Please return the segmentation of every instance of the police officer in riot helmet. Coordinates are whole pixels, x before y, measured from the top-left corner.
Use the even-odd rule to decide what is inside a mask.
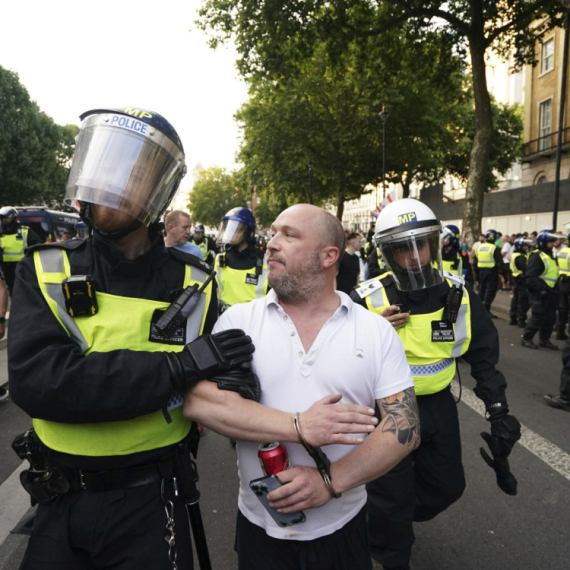
[[[452,272],[459,275],[463,275],[466,284],[472,289],[474,284],[471,266],[467,252],[461,248],[460,239],[461,235],[458,227],[454,225],[450,224],[444,227],[441,235],[442,261],[443,269],[449,272]]]
[[[210,237],[205,234],[205,228],[203,224],[200,223],[195,226],[191,241],[193,243],[199,247],[201,251],[202,259],[207,263],[211,265],[214,263],[215,256],[218,252],[218,250],[215,241]]]
[[[187,515],[195,519],[196,510],[186,504],[196,500],[195,471],[189,455],[189,437],[194,433],[193,423],[182,415],[182,397],[200,380],[212,380],[221,389],[231,390],[255,399],[257,382],[245,367],[254,348],[242,331],[210,335],[217,316],[216,291],[209,266],[195,257],[164,246],[159,220],[174,195],[186,170],[183,146],[173,126],[156,112],[127,109],[95,109],[83,114],[65,197],[67,204],[80,206],[80,215],[92,231],[90,237],[31,247],[20,264],[11,309],[11,333],[9,339],[10,390],[14,401],[33,418],[34,430],[17,439],[15,446],[33,465],[21,475],[22,484],[39,504],[31,538],[21,568],[150,568],[157,569],[192,568],[192,552]],[[158,326],[182,290],[203,288],[193,312],[174,327]],[[235,370],[234,383],[219,379]]]
[[[41,238],[30,228],[21,224],[18,220],[18,213],[16,209],[12,207],[5,206],[0,209],[1,268],[4,274],[10,297],[13,292],[17,262],[23,258],[27,247],[32,245],[41,244]]]
[[[530,253],[526,270],[526,277],[531,309],[531,316],[526,325],[521,341],[523,347],[533,349],[544,348],[552,350],[558,350],[558,348],[550,339],[555,325],[558,302],[557,285],[559,274],[558,267],[553,255],[553,244],[560,239],[565,239],[565,236],[553,233],[552,230],[546,229],[539,232],[537,239],[537,249]],[[534,335],[539,332],[539,342],[538,347],[533,341]]]
[[[480,286],[479,295],[486,309],[491,313],[491,306],[495,298],[499,284],[499,272],[503,264],[501,249],[494,244],[498,238],[498,233],[491,229],[485,233],[486,242],[482,244],[474,251],[473,264],[473,270],[476,278]],[[496,318],[494,314],[492,318]]]
[[[256,221],[251,211],[244,207],[236,207],[227,212],[222,219],[216,240],[220,251],[215,260],[215,268],[218,278],[220,312],[235,304],[246,302],[263,297],[268,291],[267,270],[264,259],[265,251],[265,240],[255,240]]]
[[[526,325],[527,315],[530,305],[526,280],[527,259],[529,248],[532,244],[532,240],[519,236],[514,240],[514,250],[511,256],[510,264],[510,268],[513,279],[513,294],[510,309],[510,319],[509,324],[524,329]]]
[[[493,457],[481,448],[482,457],[495,470],[498,486],[507,494],[516,494],[517,482],[510,472],[507,458],[520,435],[520,424],[509,412],[505,394],[506,380],[496,368],[499,354],[498,335],[492,320],[479,299],[464,283],[463,276],[442,271],[440,244],[441,225],[430,208],[417,200],[403,199],[389,204],[377,218],[375,240],[388,269],[384,274],[363,283],[352,291],[351,297],[355,302],[387,318],[396,329],[404,345],[414,381],[420,418],[422,441],[419,447],[387,474],[367,485],[369,532],[372,557],[383,565],[384,569],[408,569],[414,540],[413,521],[429,521],[460,498],[465,488],[457,407],[449,386],[456,373],[456,359],[460,356],[471,365],[471,373],[477,383],[475,393],[485,403],[491,431],[482,435]]]

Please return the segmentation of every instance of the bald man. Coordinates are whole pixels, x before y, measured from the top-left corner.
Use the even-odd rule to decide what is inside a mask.
[[[364,484],[387,472],[419,444],[419,423],[412,378],[399,337],[387,321],[353,303],[346,294],[335,290],[334,283],[344,246],[344,231],[338,220],[326,211],[311,205],[301,204],[283,211],[272,226],[267,259],[271,290],[265,298],[230,307],[217,322],[215,332],[238,327],[251,336],[256,348],[252,364],[261,384],[261,404],[293,414],[328,395],[338,393],[342,403],[367,405],[371,410],[377,402],[383,419],[372,433],[361,435],[361,445],[327,445],[326,450],[330,466],[317,457],[312,447],[294,443],[285,444],[292,467],[277,474],[282,486],[268,494],[270,505],[283,515],[304,511],[306,518],[304,522],[285,527],[278,525],[250,489],[249,482],[263,476],[257,453],[261,442],[238,440],[240,486],[236,544],[240,570],[301,569],[308,559],[314,568],[372,568],[366,528],[366,495]],[[187,413],[205,424],[208,419],[207,402],[195,397],[188,400]],[[293,421],[301,442],[311,425],[302,417]],[[213,409],[211,416],[220,417]]]

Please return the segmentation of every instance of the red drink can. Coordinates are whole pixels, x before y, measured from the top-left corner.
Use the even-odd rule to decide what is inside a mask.
[[[273,442],[261,444],[258,451],[258,455],[263,472],[267,476],[276,474],[290,467],[287,451],[284,445],[279,442]]]

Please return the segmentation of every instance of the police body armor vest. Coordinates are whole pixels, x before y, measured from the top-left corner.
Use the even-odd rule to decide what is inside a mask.
[[[40,288],[53,314],[67,332],[78,344],[84,356],[94,352],[108,352],[120,349],[149,352],[160,351],[181,351],[186,344],[166,344],[150,341],[149,336],[154,310],[166,310],[170,304],[145,299],[131,298],[96,292],[99,311],[93,316],[72,318],[67,311],[61,285],[63,280],[71,275],[69,259],[65,250],[57,248],[46,248],[34,252],[34,262]],[[80,424],[68,424],[38,419],[33,419],[34,429],[43,443],[54,450],[74,455],[97,456],[126,455],[164,447],[181,441],[190,431],[191,422],[182,415],[183,396],[174,394],[167,406],[172,421],[168,424],[162,410],[130,420]],[[186,324],[186,343],[192,341],[202,333],[211,296],[212,289],[210,284],[206,289],[195,310]],[[186,264],[184,286],[203,283],[207,276],[204,271]],[[153,339],[158,340],[158,331]]]
[[[200,245],[199,244],[192,240],[192,242],[200,248],[202,256],[203,261],[207,260],[208,256],[210,252],[208,245],[208,241],[205,237]]]
[[[1,241],[3,252],[3,262],[14,263],[20,260],[24,257],[28,239],[28,228],[22,225],[15,234],[4,234]]]
[[[475,255],[478,261],[478,267],[481,269],[490,269],[495,267],[495,263],[494,254],[496,247],[494,244],[486,243],[482,243],[475,251]]]
[[[456,259],[452,261],[449,261],[442,259],[442,266],[443,270],[457,275],[462,276],[463,272],[463,260],[461,259],[461,255],[460,251],[456,251]]]
[[[226,265],[224,267],[220,262],[220,257],[226,253],[221,253],[216,256],[214,268],[217,273],[217,278],[219,294],[218,297],[219,303],[226,307],[241,303],[245,303],[250,301],[264,297],[267,293],[268,286],[267,273],[267,268],[264,263],[261,275],[256,275],[256,270],[255,266],[249,269],[244,270],[234,269]]]
[[[453,342],[433,342],[431,337],[432,333],[431,321],[442,321],[444,307],[435,312],[426,314],[410,314],[407,324],[396,331],[402,341],[414,381],[416,395],[427,395],[439,392],[448,386],[454,378],[456,370],[456,359],[468,350],[471,338],[471,312],[468,293],[463,285],[463,295],[457,321],[453,324],[454,338]],[[385,274],[364,282],[356,291],[365,299],[368,309],[378,314],[392,304],[381,281],[390,274]],[[463,280],[456,275],[445,272],[444,276],[450,286],[462,284]]]
[[[566,246],[558,253],[557,258],[560,276],[570,276],[570,247]]]
[[[536,250],[531,253],[534,254],[539,254],[545,268],[543,272],[539,277],[541,279],[546,283],[549,288],[555,288],[559,275],[558,267],[555,260],[551,257],[545,253],[539,250]]]
[[[510,265],[510,269],[514,278],[517,278],[524,274],[523,273],[516,265],[516,259],[523,254],[519,252],[514,252],[511,257]]]

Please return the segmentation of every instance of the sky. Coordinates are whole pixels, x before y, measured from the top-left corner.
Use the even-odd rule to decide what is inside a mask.
[[[0,66],[18,73],[20,81],[40,108],[58,124],[80,124],[79,114],[94,108],[136,107],[153,110],[163,115],[176,129],[184,146],[189,173],[182,182],[179,194],[186,194],[192,185],[192,170],[198,165],[204,168],[219,166],[231,170],[237,167],[235,156],[239,148],[240,132],[232,116],[247,99],[247,87],[239,77],[235,64],[238,55],[232,47],[208,48],[206,35],[194,25],[201,0],[100,0],[96,2],[89,0],[20,0],[3,3],[0,24]]]

